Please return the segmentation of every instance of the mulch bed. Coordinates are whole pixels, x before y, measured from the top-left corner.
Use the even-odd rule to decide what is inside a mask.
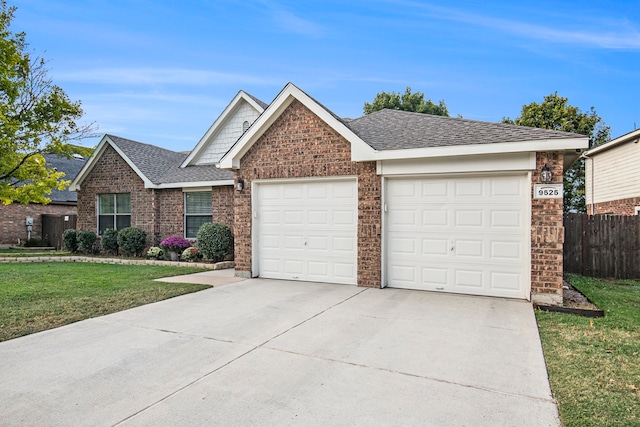
[[[588,317],[604,317],[604,311],[594,304],[583,294],[566,281],[563,281],[563,305],[559,306],[554,306],[536,305],[536,307],[544,311],[562,312],[565,313],[575,314]]]

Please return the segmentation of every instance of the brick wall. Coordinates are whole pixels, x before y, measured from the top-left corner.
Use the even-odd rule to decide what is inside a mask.
[[[32,238],[41,238],[42,230],[41,214],[60,215],[76,215],[77,211],[76,206],[70,205],[60,205],[52,204],[44,205],[36,204],[22,205],[14,203],[9,205],[0,205],[0,245],[17,244],[18,240],[25,241],[27,238],[27,231],[25,223],[26,218],[30,217],[34,219],[33,229],[31,234]]]
[[[184,236],[184,198],[182,189],[146,189],[142,180],[119,155],[112,147],[108,146],[102,155],[97,161],[89,175],[81,185],[81,189],[78,193],[78,218],[77,229],[97,232],[96,202],[98,194],[117,193],[131,193],[131,226],[143,229],[147,234],[147,242],[149,246],[158,244],[162,239],[171,235]],[[233,228],[233,189],[230,185],[222,187],[214,187],[212,191],[213,221],[223,222]]]
[[[78,192],[78,214],[77,229],[97,232],[97,195],[112,193],[131,193],[131,226],[143,229],[147,234],[147,243],[150,245],[155,243],[157,230],[155,226],[157,218],[157,211],[158,201],[154,190],[144,188],[144,182],[111,146],[107,146],[103,154],[96,162],[90,174],[81,184],[81,188]]]
[[[334,130],[296,99],[278,118],[241,159],[240,170],[236,172],[236,181],[242,178],[245,182],[245,191],[235,192],[234,205],[235,251],[236,273],[248,277],[251,273],[251,181],[256,179],[349,176],[358,176],[358,286],[379,287],[381,283],[381,231],[380,227],[381,215],[381,179],[376,174],[376,162],[357,163],[351,161],[350,144]]]
[[[532,301],[544,304],[560,304],[562,300],[563,256],[564,231],[563,224],[563,199],[534,199],[532,195],[531,239],[531,285]],[[532,174],[532,193],[533,195],[533,184],[540,183],[540,170],[546,163],[553,172],[553,183],[563,183],[563,154],[558,152],[539,152],[536,157],[536,168]]]
[[[593,214],[603,214],[626,215],[636,215],[635,207],[640,206],[640,197],[636,197],[632,198],[629,198],[605,202],[593,204]],[[590,216],[592,213],[592,205],[587,205],[587,212]]]

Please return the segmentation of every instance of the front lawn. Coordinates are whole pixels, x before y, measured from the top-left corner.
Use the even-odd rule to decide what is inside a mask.
[[[636,426],[640,424],[640,281],[616,280],[570,276],[570,283],[586,295],[605,312],[605,317],[593,319],[568,314],[537,311],[536,314],[552,390],[558,402],[560,414],[564,426]]]
[[[199,269],[167,266],[84,263],[53,263],[0,263],[0,341],[6,340],[72,323],[81,320],[111,313],[197,291],[209,287],[205,285],[157,282],[152,279],[199,272],[205,270]]]

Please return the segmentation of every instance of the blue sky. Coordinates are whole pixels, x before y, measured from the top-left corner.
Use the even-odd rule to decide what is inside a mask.
[[[99,133],[109,133],[179,151],[191,149],[240,88],[269,103],[290,80],[341,117],[360,117],[364,102],[370,102],[380,90],[401,92],[408,86],[436,102],[445,99],[451,115],[490,122],[519,116],[522,106],[556,91],[585,112],[592,106],[611,128],[613,137],[632,131],[640,122],[640,1],[528,1],[510,2],[369,0],[365,1],[189,0],[7,0],[18,9],[11,29],[26,32],[31,50],[50,60],[50,77],[74,100],[81,100],[85,114],[81,122],[96,122]],[[94,145],[98,140],[88,140],[84,145]]]

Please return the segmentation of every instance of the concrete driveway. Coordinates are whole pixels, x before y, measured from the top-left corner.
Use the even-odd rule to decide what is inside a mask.
[[[9,341],[0,344],[0,425],[71,425],[76,426],[153,425],[368,426],[456,425],[479,426],[536,426],[559,425],[556,405],[551,395],[532,308],[528,302],[392,289],[369,289],[328,284],[253,279],[227,285]]]

